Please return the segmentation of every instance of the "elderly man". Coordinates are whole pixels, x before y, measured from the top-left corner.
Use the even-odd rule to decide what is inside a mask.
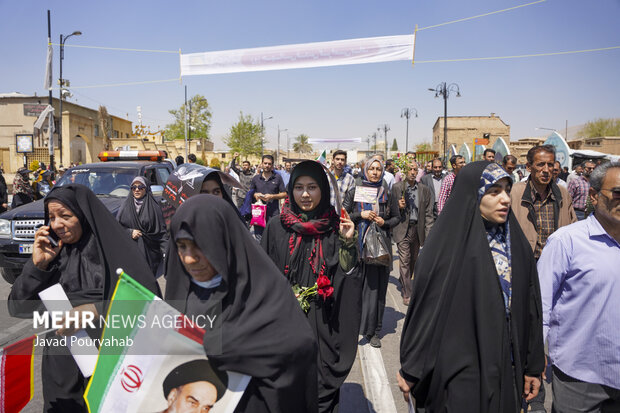
[[[590,189],[589,176],[595,167],[595,163],[591,161],[586,161],[582,164],[583,170],[583,174],[572,180],[568,185],[568,191],[572,198],[573,205],[578,219],[581,220],[585,219],[585,212],[588,194]]]
[[[559,228],[570,224],[576,221],[576,217],[568,191],[552,181],[552,175],[555,159],[555,149],[548,144],[531,148],[527,154],[527,165],[530,175],[526,181],[513,184],[511,194],[512,210],[533,250],[535,258],[539,258],[549,236]]]
[[[502,167],[511,177],[513,181],[513,183],[521,181],[520,180],[519,175],[515,171],[517,163],[517,159],[515,156],[511,155],[507,155],[503,157],[502,162]]]
[[[409,305],[411,293],[411,283],[413,272],[419,251],[430,231],[434,221],[433,209],[434,205],[434,200],[430,189],[422,183],[415,182],[419,167],[416,161],[409,162],[409,169],[406,173],[406,180],[394,184],[391,195],[399,200],[399,207],[406,212],[401,221],[393,230],[393,238],[397,245],[399,256],[401,294],[405,305]]]
[[[544,338],[548,338],[549,350],[553,365],[553,412],[620,412],[620,326],[620,280],[619,276],[620,260],[620,163],[614,162],[597,167],[590,176],[589,198],[594,207],[594,214],[584,220],[560,229],[550,237],[538,263],[538,268],[542,297]]]

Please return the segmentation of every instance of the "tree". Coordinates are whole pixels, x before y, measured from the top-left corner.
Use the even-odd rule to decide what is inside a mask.
[[[398,150],[398,146],[396,138],[394,138],[393,143],[390,150],[393,152],[397,152]]]
[[[195,95],[188,101],[188,124],[191,129],[191,139],[203,139],[210,140],[209,132],[211,125],[211,113],[207,99],[201,95]],[[176,118],[172,124],[166,125],[165,132],[166,140],[185,139],[185,104],[182,104],[179,109],[172,109],[168,111]]]
[[[293,145],[293,149],[295,152],[302,153],[308,153],[312,152],[313,148],[311,144],[309,142],[309,138],[306,134],[301,134],[295,138],[295,141]]]
[[[582,129],[578,132],[578,136],[581,138],[602,137],[605,136],[620,136],[620,118],[615,118],[606,119],[600,118],[593,121],[590,121],[585,124]]]
[[[431,151],[431,146],[430,142],[423,142],[423,143],[416,145],[416,152],[426,152]]]
[[[228,136],[224,138],[224,142],[228,145],[232,152],[238,152],[242,157],[246,157],[249,155],[261,156],[263,134],[259,119],[254,120],[251,115],[243,115],[243,112],[240,112],[239,119],[237,123],[231,127],[230,131]]]
[[[221,164],[219,160],[216,158],[212,158],[209,164],[210,167],[212,168],[219,169],[221,168]]]

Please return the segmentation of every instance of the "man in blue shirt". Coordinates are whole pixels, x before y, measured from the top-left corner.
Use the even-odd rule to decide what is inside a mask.
[[[559,229],[549,237],[538,262],[538,269],[541,288],[543,315],[543,334],[548,340],[550,356],[554,367],[553,388],[553,412],[597,412],[620,411],[620,162],[613,162],[597,167],[590,176],[590,199],[595,209],[595,213],[584,220]]]
[[[253,177],[250,187],[250,191],[254,190],[254,197],[256,201],[261,200],[267,204],[265,221],[268,222],[271,217],[279,214],[279,200],[285,198],[287,194],[284,183],[281,176],[273,172],[274,158],[270,155],[263,155],[262,160],[262,173]],[[262,235],[264,228],[255,225],[255,235],[258,240]]]

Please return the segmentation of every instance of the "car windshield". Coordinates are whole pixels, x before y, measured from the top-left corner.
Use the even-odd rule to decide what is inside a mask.
[[[61,186],[76,183],[89,187],[96,195],[107,195],[121,197],[128,197],[131,183],[134,177],[138,175],[139,170],[131,168],[83,168],[77,167],[66,172],[57,183],[56,186]]]

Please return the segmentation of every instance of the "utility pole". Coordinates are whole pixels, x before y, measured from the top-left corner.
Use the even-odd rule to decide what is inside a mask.
[[[384,134],[385,148],[385,160],[389,159],[388,158],[388,138],[387,133],[390,129],[389,125],[387,124],[383,124],[385,125],[380,125],[380,129],[379,127],[378,130],[383,130]]]
[[[408,136],[409,120],[412,114],[415,114],[415,117],[418,117],[417,109],[413,108],[403,108],[401,112],[401,118],[404,117],[406,118],[406,138],[405,153],[409,152],[408,151]]]
[[[435,92],[435,97],[442,96],[444,100],[444,133],[443,144],[444,160],[444,164],[447,164],[448,157],[447,144],[447,100],[451,92],[457,92],[456,97],[460,97],[460,92],[459,87],[455,82],[449,85],[445,82],[441,82],[435,89],[430,88],[427,90]]]

